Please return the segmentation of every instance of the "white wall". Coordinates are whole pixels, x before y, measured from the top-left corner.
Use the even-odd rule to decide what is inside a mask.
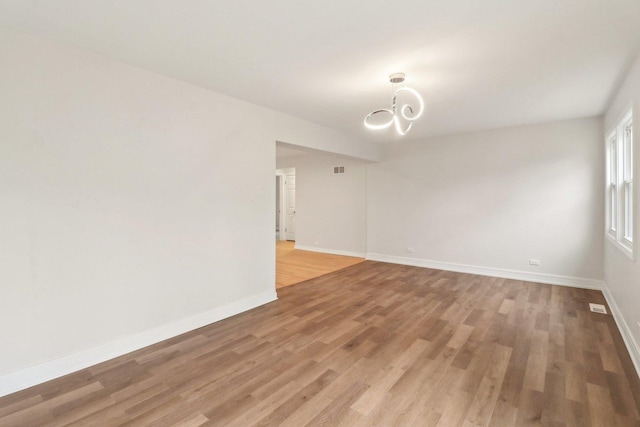
[[[295,167],[296,179],[296,248],[364,257],[366,250],[366,163],[350,158],[319,153],[309,153],[304,155],[279,158],[276,163],[280,168]],[[333,166],[345,166],[345,174],[333,175]]]
[[[636,246],[636,261],[632,261],[611,243],[605,239],[604,248],[604,277],[607,288],[605,293],[609,300],[609,305],[614,305],[618,313],[617,321],[629,348],[637,370],[640,373],[640,312],[640,264],[637,260],[639,246],[637,242],[640,237],[640,186],[636,183],[634,187],[635,215],[635,221],[634,225]],[[613,127],[628,108],[633,105],[634,123],[634,157],[635,167],[634,174],[636,181],[640,175],[640,135],[638,124],[640,120],[640,55],[628,73],[605,116],[604,132]],[[604,152],[604,135],[601,134],[601,148]],[[605,234],[603,228],[600,234]]]
[[[3,291],[0,300],[0,395],[80,368],[276,298],[273,240],[275,140],[285,139],[319,147],[341,143],[347,153],[375,157],[376,147],[367,147],[343,134],[80,50],[0,29],[0,283]]]
[[[516,272],[537,275],[536,280],[597,287],[602,279],[603,225],[603,163],[601,118],[587,118],[429,139],[420,143],[390,145],[383,162],[370,164],[367,171],[367,229],[368,251],[371,258],[433,266],[464,271],[472,267],[482,267],[486,273],[498,275],[505,269],[510,277]],[[529,259],[539,259],[540,267],[529,266]]]

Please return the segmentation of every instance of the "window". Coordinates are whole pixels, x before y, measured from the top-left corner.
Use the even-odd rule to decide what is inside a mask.
[[[632,258],[634,254],[634,241],[633,222],[634,218],[633,199],[633,145],[632,110],[629,110],[613,129],[607,134],[606,141],[607,167],[606,222],[606,235],[615,245]]]

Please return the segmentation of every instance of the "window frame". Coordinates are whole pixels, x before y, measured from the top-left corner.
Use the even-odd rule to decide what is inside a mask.
[[[617,138],[616,127],[607,134],[605,140],[606,160],[607,164],[606,171],[606,231],[607,236],[615,241],[617,234],[617,159]]]
[[[629,108],[606,135],[605,139],[606,161],[605,220],[605,235],[609,241],[631,259],[635,261],[636,243],[634,221],[636,214],[634,193],[634,177],[633,144],[633,115],[632,108]]]

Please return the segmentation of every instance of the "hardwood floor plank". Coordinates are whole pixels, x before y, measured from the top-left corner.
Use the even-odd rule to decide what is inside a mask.
[[[350,415],[350,407],[365,391],[370,385],[357,381],[345,388],[343,392],[338,396],[309,422],[305,425],[310,427],[315,426],[335,426],[342,422],[344,417],[345,418]]]
[[[368,261],[279,290],[277,301],[50,382],[0,399],[0,426],[115,425],[254,426],[344,425],[349,426],[615,426],[640,426],[640,382],[612,316],[588,312],[588,302],[605,302],[600,292]]]
[[[567,362],[565,365],[565,397],[575,402],[584,404],[587,403],[586,399],[587,395],[586,384],[587,386],[586,373],[583,365],[571,362]]]
[[[195,414],[191,415],[185,419],[181,420],[174,424],[171,424],[177,427],[198,427],[204,424],[210,420],[207,417],[200,413]]]
[[[604,387],[594,384],[588,383],[587,386],[589,411],[591,422],[593,426],[609,426],[614,424],[615,414],[611,400],[610,392]]]
[[[259,420],[255,425],[265,427],[275,425],[280,425],[282,421],[289,417],[290,414],[305,404],[337,378],[339,374],[331,370],[327,370],[322,374],[292,396],[280,405],[274,409],[266,416]]]
[[[592,426],[589,416],[589,412],[586,405],[566,398],[566,414],[565,412],[567,426]]]
[[[487,425],[491,417],[500,389],[500,384],[502,383],[512,351],[511,347],[496,345],[492,354],[492,364],[482,380],[477,391],[464,423],[463,426],[480,426]]]
[[[536,390],[542,392],[544,391],[545,376],[548,353],[548,332],[536,330],[533,333],[531,346],[529,354],[523,387],[529,389]]]
[[[23,400],[19,400],[14,403],[6,403],[8,404],[0,409],[0,419],[1,419],[21,410],[34,407],[43,401],[42,395],[34,395]]]

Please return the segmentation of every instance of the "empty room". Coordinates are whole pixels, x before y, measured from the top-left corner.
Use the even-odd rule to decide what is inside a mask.
[[[291,1],[36,1],[0,0],[0,426],[640,426],[640,240],[639,147],[632,128],[640,107],[640,8],[638,0]]]

